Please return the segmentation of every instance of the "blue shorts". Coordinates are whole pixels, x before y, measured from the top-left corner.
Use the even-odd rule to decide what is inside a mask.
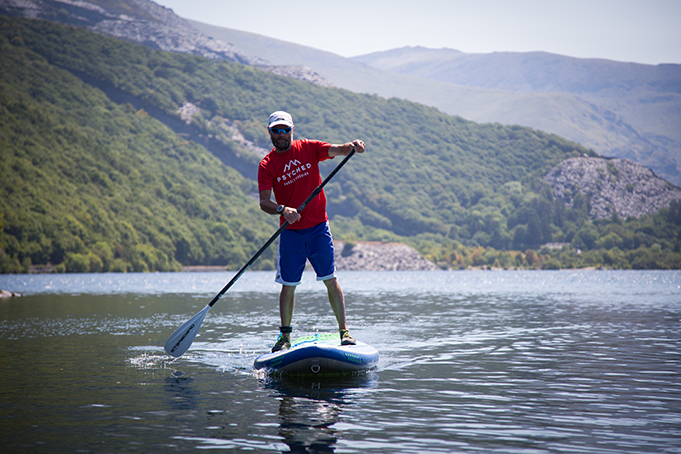
[[[305,229],[286,229],[281,233],[277,263],[277,273],[275,282],[289,286],[296,286],[300,284],[307,259],[309,260],[317,276],[317,280],[323,281],[336,277],[334,250],[333,241],[327,221],[313,227]]]

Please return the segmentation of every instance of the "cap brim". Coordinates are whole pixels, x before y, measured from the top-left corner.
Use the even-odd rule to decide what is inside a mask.
[[[285,121],[275,121],[268,126],[268,128],[271,128],[275,126],[280,126],[293,127],[293,124],[289,122]]]

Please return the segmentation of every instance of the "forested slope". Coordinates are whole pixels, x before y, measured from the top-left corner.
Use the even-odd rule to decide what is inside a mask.
[[[0,235],[2,267],[5,272],[23,270],[30,264],[64,263],[71,270],[178,270],[181,264],[219,264],[237,267],[265,240],[272,221],[257,210],[245,208],[256,204],[244,194],[255,191],[252,182],[225,165],[203,148],[185,140],[143,111],[111,102],[103,93],[21,44],[22,37],[0,38],[0,161],[0,212],[5,229]]]

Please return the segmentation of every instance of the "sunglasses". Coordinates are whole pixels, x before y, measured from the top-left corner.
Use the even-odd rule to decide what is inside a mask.
[[[293,128],[289,127],[271,127],[270,130],[273,134],[287,134],[291,132]]]

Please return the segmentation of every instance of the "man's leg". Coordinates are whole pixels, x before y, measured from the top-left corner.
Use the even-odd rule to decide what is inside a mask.
[[[291,346],[291,334],[292,330],[291,325],[293,311],[295,303],[294,293],[295,291],[295,286],[282,285],[282,289],[280,295],[280,320],[281,318],[280,334],[276,342],[271,351],[276,352],[282,350],[288,350]]]
[[[347,327],[345,302],[343,293],[339,283],[336,277],[335,262],[335,255],[332,237],[327,223],[322,223],[315,227],[311,235],[307,244],[308,251],[308,257],[317,275],[317,280],[323,281],[327,288],[328,298],[338,324],[342,345],[353,345],[357,342],[350,335]]]
[[[304,242],[304,237],[301,233],[296,231],[285,230],[281,233],[277,263],[277,275],[275,282],[282,284],[279,302],[281,324],[280,335],[275,345],[272,349],[273,352],[290,348],[291,328],[292,317],[295,304],[294,294],[296,285],[300,283],[304,269],[306,260]]]
[[[346,313],[344,297],[341,287],[336,278],[332,278],[323,281],[327,288],[328,298],[338,323],[339,329],[347,329]]]
[[[295,304],[295,286],[282,285],[282,289],[280,295],[280,310],[281,326],[291,326],[292,318],[293,313]]]
[[[324,280],[327,289],[329,300],[338,323],[340,336],[342,345],[355,345],[356,341],[350,334],[347,327],[345,304],[343,292],[336,278],[333,278]]]

